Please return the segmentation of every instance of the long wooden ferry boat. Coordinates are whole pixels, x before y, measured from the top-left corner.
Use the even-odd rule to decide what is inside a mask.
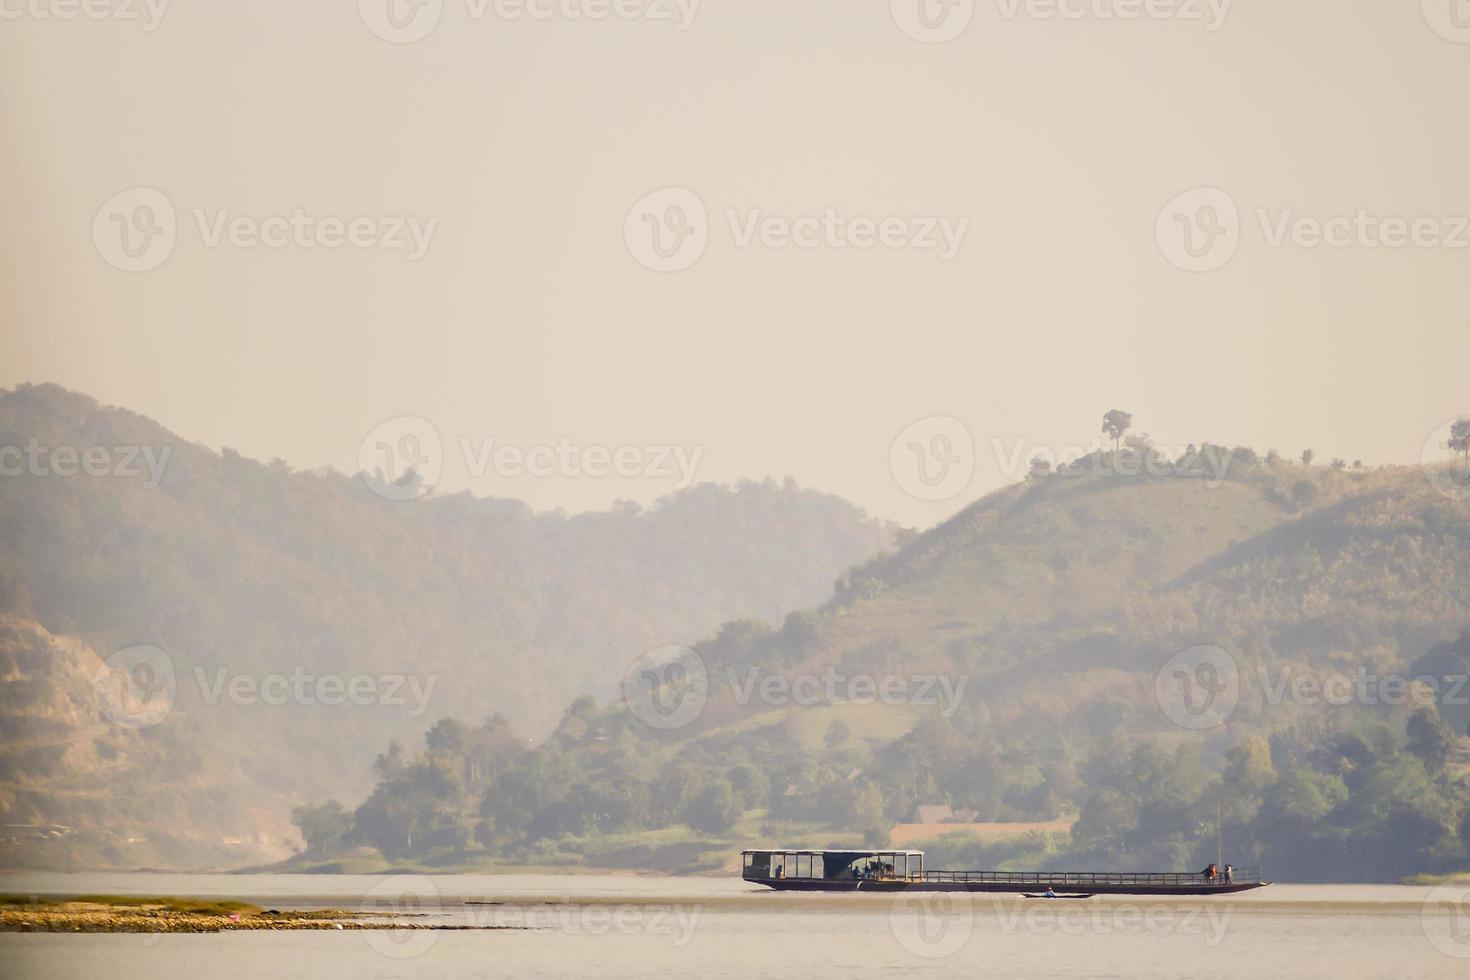
[[[888,892],[902,891],[947,892],[1038,893],[1049,888],[1059,893],[1087,893],[1091,895],[1175,895],[1196,896],[1238,893],[1268,885],[1257,869],[1234,869],[1216,874],[1164,872],[1002,872],[926,870],[923,851],[908,850],[853,851],[782,849],[743,851],[743,880],[778,890]]]

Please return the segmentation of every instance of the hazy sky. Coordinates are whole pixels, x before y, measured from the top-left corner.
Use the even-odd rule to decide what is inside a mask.
[[[399,415],[427,419],[440,442],[441,484],[578,510],[670,492],[680,469],[654,451],[622,461],[647,477],[590,477],[560,456],[547,477],[472,455],[493,446],[680,447],[709,481],[788,475],[905,522],[929,524],[1019,474],[1010,463],[1040,448],[1088,447],[1107,408],[1132,410],[1138,429],[1171,446],[1202,439],[1381,462],[1413,462],[1440,423],[1470,409],[1470,179],[1470,3],[1444,0],[1061,0],[1062,16],[1047,2],[923,0],[818,0],[619,0],[583,8],[568,0],[364,0],[171,3],[154,25],[145,0],[89,0],[108,18],[61,20],[68,0],[0,0],[0,122],[5,130],[0,384],[50,380],[151,416],[188,438],[255,456],[353,471],[374,427]],[[912,442],[956,461],[932,494],[904,470]],[[1335,246],[1318,243],[1312,222],[1326,222]]]

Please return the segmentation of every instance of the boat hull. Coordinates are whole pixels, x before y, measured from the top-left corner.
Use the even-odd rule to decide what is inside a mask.
[[[1046,885],[1046,881],[1021,884],[951,881],[888,881],[869,879],[852,881],[807,879],[744,879],[752,883],[782,891],[856,892],[964,892],[1020,895]],[[1085,886],[1089,893],[1097,895],[1202,896],[1232,894],[1263,887],[1271,882],[1247,882],[1214,885],[1196,884],[1165,885],[1133,884],[1089,884]],[[1076,883],[1057,882],[1054,887],[1077,888]]]

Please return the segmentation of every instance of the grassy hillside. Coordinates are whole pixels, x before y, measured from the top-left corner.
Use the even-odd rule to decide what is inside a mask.
[[[893,555],[854,571],[846,593],[822,611],[822,643],[806,657],[809,669],[884,649],[902,650],[904,663],[970,673],[987,681],[975,690],[976,699],[1021,721],[1030,710],[1054,720],[1074,707],[1065,679],[1071,673],[1113,670],[1147,676],[1173,653],[1197,644],[1221,646],[1239,660],[1242,672],[1286,662],[1314,666],[1335,660],[1402,669],[1428,648],[1453,637],[1470,622],[1470,515],[1465,504],[1437,493],[1418,468],[1347,471],[1258,460],[1233,466],[1228,480],[1216,486],[1199,479],[1053,475],[996,493]]]
[[[535,750],[479,759],[475,730],[446,727],[421,758],[397,758],[366,805],[347,815],[322,845],[368,844],[391,856],[442,854],[455,861],[552,859],[573,865],[609,861],[602,839],[685,828],[708,848],[684,867],[716,867],[717,848],[757,840],[882,840],[920,804],[950,805],[975,822],[1043,823],[1076,817],[1071,835],[1035,834],[993,843],[945,838],[941,854],[970,864],[1194,867],[1213,857],[1217,803],[1237,863],[1272,863],[1285,878],[1380,880],[1470,866],[1470,787],[1461,758],[1470,709],[1409,682],[1427,670],[1448,682],[1470,670],[1470,596],[1470,511],[1463,497],[1441,495],[1418,468],[1357,469],[1303,466],[1237,449],[1222,480],[1202,479],[1186,458],[1152,476],[1113,475],[1110,453],[997,492],[900,548],[852,571],[828,604],[775,625],[734,621],[695,648],[707,677],[667,675],[666,701],[693,685],[708,701],[687,725],[653,725],[626,705],[573,704],[553,739]],[[1178,677],[1223,691],[1219,716],[1182,715],[1167,693]],[[895,682],[896,698],[850,686],[858,678]],[[426,792],[424,774],[448,766],[453,777]],[[1211,650],[1207,673],[1190,656],[1200,646]]]

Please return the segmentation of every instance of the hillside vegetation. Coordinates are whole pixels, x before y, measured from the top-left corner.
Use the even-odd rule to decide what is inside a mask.
[[[0,392],[0,447],[102,452],[112,470],[95,476],[47,456],[36,474],[12,451],[0,480],[0,663],[0,823],[28,825],[21,838],[60,823],[73,845],[10,837],[0,862],[183,865],[235,863],[288,853],[290,808],[308,797],[361,795],[371,787],[370,760],[392,738],[417,741],[439,715],[504,716],[529,738],[545,734],[579,694],[611,697],[628,662],[648,648],[697,639],[731,617],[776,617],[829,596],[834,577],[889,545],[895,529],[838,498],[775,482],[693,486],[646,509],[627,502],[603,514],[536,513],[520,502],[459,494],[413,501],[384,500],[361,480],[328,470],[304,472],[194,445],[141,416],[47,384]],[[143,644],[167,656],[177,687],[173,710],[162,723],[136,730],[99,715],[91,679],[103,660]],[[370,684],[371,702],[332,704],[324,676]]]
[[[1195,869],[1214,859],[1217,829],[1235,865],[1259,865],[1281,880],[1380,880],[1470,868],[1470,708],[1470,514],[1465,495],[1441,494],[1419,468],[1320,467],[1210,445],[1138,476],[1127,455],[1152,451],[1137,442],[1002,490],[844,577],[829,603],[776,624],[736,620],[695,647],[707,681],[688,669],[664,673],[658,694],[670,706],[697,694],[709,699],[687,725],[651,724],[626,704],[577,700],[551,739],[529,750],[499,718],[483,726],[441,721],[419,754],[394,746],[377,762],[378,787],[357,809],[327,802],[296,813],[311,845],[299,867],[342,859],[452,866],[480,863],[720,868],[740,845],[880,843],[921,804],[948,805],[977,821],[1043,822],[1076,816],[1071,834],[1033,834],[991,843],[955,835],[934,842],[935,866]],[[1229,459],[1223,480],[1203,478],[1202,458]],[[1169,693],[1181,681],[1191,687],[1179,703]]]

